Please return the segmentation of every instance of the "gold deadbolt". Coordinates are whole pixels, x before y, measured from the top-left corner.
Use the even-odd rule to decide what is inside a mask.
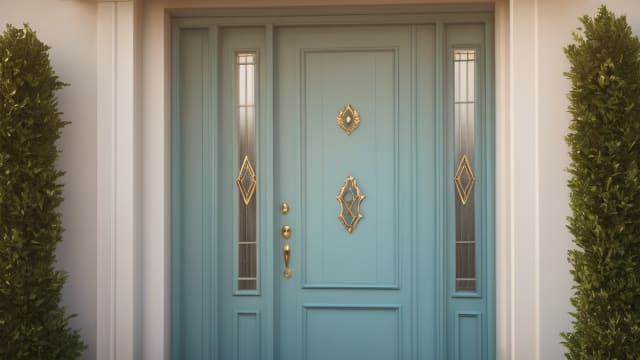
[[[285,215],[289,213],[289,204],[287,202],[283,202],[281,205],[281,214]]]
[[[290,226],[286,225],[283,225],[281,229],[281,236],[285,239],[289,239],[291,236],[292,230]]]

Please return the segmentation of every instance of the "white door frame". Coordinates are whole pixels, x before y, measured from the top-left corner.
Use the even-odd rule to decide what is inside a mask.
[[[168,359],[170,340],[170,162],[170,16],[177,11],[201,14],[203,7],[213,9],[223,7],[254,6],[259,3],[251,0],[158,0],[154,1],[128,0],[111,0],[98,3],[97,49],[98,53],[98,169],[97,350],[97,359]],[[496,122],[496,308],[497,354],[500,359],[539,359],[539,215],[538,202],[539,185],[537,105],[537,0],[495,0]],[[272,0],[259,2],[260,6],[315,5],[340,5],[346,1],[308,0],[304,1]],[[392,4],[394,0],[348,0],[351,5]],[[413,0],[408,2],[426,4],[431,0]],[[468,0],[450,2],[470,3]]]

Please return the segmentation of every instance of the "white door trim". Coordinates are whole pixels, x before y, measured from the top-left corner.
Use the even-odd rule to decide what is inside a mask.
[[[137,306],[141,300],[139,292],[139,262],[140,230],[139,213],[141,201],[138,195],[141,178],[138,169],[139,136],[136,130],[137,117],[136,68],[134,1],[103,1],[98,4],[97,29],[97,180],[97,301],[96,358],[100,360],[123,359],[140,359],[141,355],[139,343],[141,333],[138,329],[141,319]]]

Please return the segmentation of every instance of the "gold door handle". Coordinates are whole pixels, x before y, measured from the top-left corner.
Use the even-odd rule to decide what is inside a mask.
[[[291,277],[292,273],[290,267],[289,269],[290,253],[290,246],[289,244],[285,244],[283,248],[283,252],[285,265],[285,269],[283,273],[284,277],[288,279],[289,278]]]

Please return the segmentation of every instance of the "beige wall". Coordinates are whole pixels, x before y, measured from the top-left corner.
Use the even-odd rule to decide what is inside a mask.
[[[69,272],[69,278],[63,292],[63,303],[68,312],[80,314],[71,321],[72,327],[81,329],[83,339],[89,346],[84,358],[95,359],[96,328],[96,158],[96,3],[89,1],[51,0],[0,0],[0,26],[3,31],[8,22],[20,27],[23,22],[28,22],[42,41],[53,47],[50,51],[52,64],[61,80],[71,85],[58,92],[60,108],[64,113],[64,119],[73,122],[64,129],[59,145],[62,152],[58,166],[67,173],[62,180],[64,184],[64,202],[61,207],[63,216],[64,240],[58,247],[58,267]]]

